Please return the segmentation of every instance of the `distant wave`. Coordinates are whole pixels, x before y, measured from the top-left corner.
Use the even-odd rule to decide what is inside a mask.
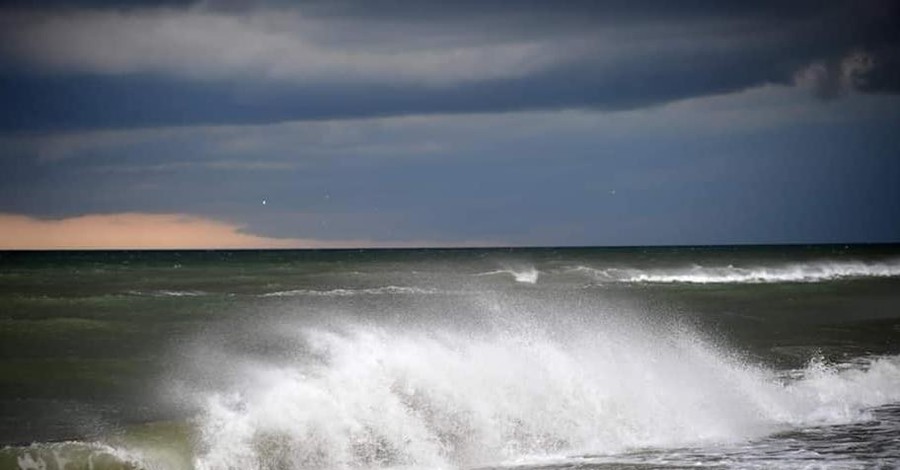
[[[845,279],[879,277],[893,277],[900,276],[900,261],[890,262],[868,263],[859,261],[851,262],[818,261],[818,262],[788,264],[777,266],[761,266],[739,267],[731,265],[718,267],[697,265],[681,268],[639,270],[631,268],[595,268],[583,266],[574,267],[571,271],[582,272],[601,282],[648,283],[733,284],[796,283],[810,283]]]
[[[428,294],[435,294],[439,292],[433,289],[426,289],[413,287],[395,286],[384,286],[386,287],[355,289],[346,289],[342,288],[327,290],[300,289],[270,292],[260,295],[263,297],[281,297],[304,296],[345,297],[360,295],[405,295]]]
[[[128,295],[154,297],[192,297],[210,295],[206,292],[197,290],[163,290],[141,291],[132,290],[127,292]]]
[[[535,284],[539,277],[540,271],[533,267],[524,267],[526,268],[515,269],[511,268],[492,271],[477,274],[477,276],[506,275],[510,275],[514,278],[516,282],[530,284]]]

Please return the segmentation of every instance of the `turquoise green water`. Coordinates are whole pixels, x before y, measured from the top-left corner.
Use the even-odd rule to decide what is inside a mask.
[[[900,465],[900,355],[900,247],[866,246],[567,249],[117,252],[0,252],[0,445],[0,468],[152,468],[478,468],[498,466],[613,468],[675,467],[685,465],[759,467]]]

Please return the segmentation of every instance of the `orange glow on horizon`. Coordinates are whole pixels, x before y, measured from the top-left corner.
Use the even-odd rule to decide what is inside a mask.
[[[86,215],[60,219],[42,219],[12,214],[0,214],[0,249],[198,249],[231,248],[312,248],[346,246],[346,243],[303,239],[286,239],[272,238],[243,233],[240,226],[206,218],[177,214],[118,213],[114,214]]]

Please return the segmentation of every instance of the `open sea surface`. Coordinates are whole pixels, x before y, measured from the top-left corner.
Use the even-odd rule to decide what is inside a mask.
[[[900,468],[900,245],[410,250],[0,252],[0,469],[297,469],[394,468],[452,469]]]

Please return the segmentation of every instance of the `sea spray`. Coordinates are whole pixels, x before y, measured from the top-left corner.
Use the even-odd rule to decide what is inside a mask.
[[[195,465],[200,469],[261,468],[332,468],[375,467],[453,468],[587,454],[612,454],[639,448],[667,448],[737,442],[800,426],[852,421],[864,417],[864,408],[900,399],[900,363],[896,357],[878,359],[849,370],[833,370],[814,363],[795,380],[784,381],[774,374],[710,343],[690,328],[675,324],[663,329],[632,322],[602,320],[580,329],[552,330],[544,326],[478,333],[451,329],[428,329],[351,324],[336,328],[298,327],[295,337],[298,354],[293,362],[239,361],[232,380],[220,389],[197,393],[201,439]]]

